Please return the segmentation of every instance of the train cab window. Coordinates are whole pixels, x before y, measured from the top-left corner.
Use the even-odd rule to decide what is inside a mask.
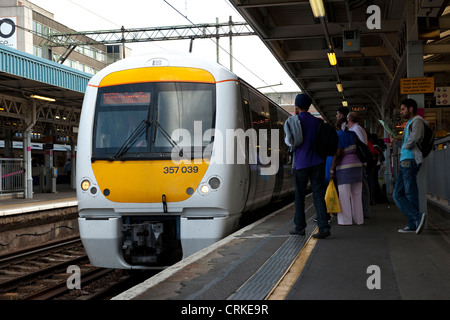
[[[200,142],[202,150],[212,142],[201,139],[207,129],[214,129],[215,119],[215,84],[189,83],[141,83],[99,88],[94,122],[93,149],[93,160],[99,159],[120,160],[137,158],[141,159],[146,158],[170,159],[173,148],[182,146],[185,154],[192,154],[194,149],[194,142]],[[178,135],[174,135],[177,129],[184,129],[183,138],[181,142]],[[194,133],[200,135],[202,137],[194,137]],[[187,141],[189,136],[191,141]]]
[[[209,140],[204,142],[203,137],[206,130],[214,128],[215,118],[215,96],[212,89],[215,86],[206,84],[174,83],[168,84],[160,84],[158,92],[158,99],[156,117],[158,123],[169,133],[173,133],[176,129],[181,129],[185,130],[183,138],[176,141],[185,148],[191,146],[196,146],[197,142],[203,149],[212,142]],[[155,134],[155,147],[171,147],[170,142],[164,137],[164,133],[160,131]],[[189,136],[191,141],[186,141]],[[194,137],[195,133],[199,137]]]

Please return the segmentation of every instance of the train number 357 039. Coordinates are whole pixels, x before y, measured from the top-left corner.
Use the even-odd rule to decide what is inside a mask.
[[[199,170],[197,166],[184,166],[182,167],[164,167],[163,172],[165,174],[189,173],[198,173],[198,169]]]

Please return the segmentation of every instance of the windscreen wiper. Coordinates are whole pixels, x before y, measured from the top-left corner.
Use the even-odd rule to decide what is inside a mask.
[[[155,118],[152,122],[153,123],[154,123],[157,129],[161,129],[160,130],[163,135],[168,141],[172,146],[172,147],[176,148],[179,153],[179,156],[182,157],[183,155],[183,151],[176,142],[172,138],[167,132]],[[153,137],[153,143],[155,143],[156,135],[156,133]]]
[[[128,151],[138,140],[148,128],[151,124],[147,119],[144,119],[125,141],[114,156],[111,157],[111,160],[114,160],[121,159]]]

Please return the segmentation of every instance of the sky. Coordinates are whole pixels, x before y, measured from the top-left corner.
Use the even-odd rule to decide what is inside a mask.
[[[54,19],[67,26],[78,31],[108,30],[122,28],[142,28],[160,26],[186,25],[204,23],[215,23],[218,17],[220,22],[227,22],[231,15],[233,22],[245,22],[228,0],[86,0],[29,0],[29,1],[54,14]],[[261,89],[262,92],[298,92],[299,88],[289,77],[261,40],[256,36],[243,36],[241,37],[233,37],[233,72],[257,88],[268,86],[272,87]],[[133,56],[147,52],[176,51],[189,52],[190,40],[177,40],[173,41],[125,44],[133,50]],[[193,45],[193,54],[212,61],[216,61],[216,43],[210,39],[196,39]],[[226,67],[230,67],[229,46],[229,38],[221,38],[219,44],[224,50],[220,49],[220,63]]]

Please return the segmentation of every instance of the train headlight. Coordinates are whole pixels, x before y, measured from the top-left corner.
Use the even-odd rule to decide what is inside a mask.
[[[208,193],[210,189],[208,185],[205,185],[201,186],[200,190],[202,194],[206,194]]]
[[[217,177],[213,177],[209,179],[208,183],[211,188],[211,189],[216,190],[220,187],[221,183],[220,179]]]
[[[88,180],[86,179],[82,181],[81,184],[81,188],[83,191],[87,191],[90,187],[91,186],[91,182]]]

